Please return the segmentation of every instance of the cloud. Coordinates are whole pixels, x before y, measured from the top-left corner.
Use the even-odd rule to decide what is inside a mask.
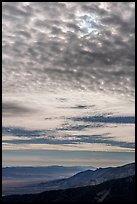
[[[122,148],[127,151],[134,150],[133,138],[134,134],[133,132],[135,120],[134,113],[135,77],[135,2],[41,2],[2,2],[2,91],[3,93],[2,98],[3,104],[2,108],[3,114],[3,140],[4,148],[18,149],[26,143],[26,148],[50,148],[48,149],[67,148],[100,151],[100,145],[103,150],[109,150],[121,151]],[[4,141],[5,136],[13,138],[8,144],[8,138]],[[104,128],[111,135],[104,135]],[[122,139],[117,136],[123,134],[123,130],[125,131]],[[115,132],[114,125],[119,129]]]
[[[27,115],[33,112],[36,112],[36,110],[31,109],[31,108],[20,105],[18,104],[20,103],[12,102],[2,102],[2,115],[4,116],[8,116],[8,117],[12,116],[23,115]]]
[[[67,107],[59,107],[57,108],[66,109],[89,109],[93,107],[95,107],[95,105],[75,105],[77,106]]]
[[[100,135],[96,134],[86,135],[78,135],[72,134],[74,135],[66,134],[61,135],[60,132],[57,136],[54,131],[44,130],[28,130],[16,128],[4,127],[3,130],[3,143],[16,144],[43,144],[64,145],[73,144],[71,145],[77,144],[81,144],[79,143],[86,144],[103,144],[111,146],[118,147],[133,149],[135,148],[135,143],[133,142],[122,141],[117,141],[112,137],[111,137],[109,133],[107,133]],[[10,135],[12,135],[11,138],[13,139],[10,139]],[[16,137],[20,137],[19,139]]]
[[[21,128],[11,127],[2,127],[2,132],[3,136],[8,135],[9,135],[9,134],[14,136],[18,136],[23,137],[21,136],[30,137],[41,136],[46,134],[51,131],[49,130],[44,130],[46,131],[42,130],[29,130]]]
[[[104,126],[100,124],[92,124],[94,125],[88,124],[84,124],[86,125],[72,125],[74,126],[70,125],[60,128],[56,129],[59,130],[68,130],[79,131],[83,130],[87,128],[98,128]]]
[[[74,121],[81,121],[85,122],[98,123],[96,122],[101,123],[109,123],[114,124],[112,123],[118,124],[116,123],[127,124],[134,124],[135,122],[135,117],[133,116],[126,116],[128,117],[119,116],[115,117],[115,116],[106,117],[102,116],[88,116],[84,117],[75,117],[71,119]]]
[[[83,2],[58,2],[15,2],[11,4],[10,2],[3,2],[2,22],[3,26],[3,77],[3,91],[14,92],[15,88],[19,90],[27,91],[31,90],[35,91],[41,89],[46,90],[62,89],[66,87],[74,89],[86,89],[94,91],[99,90],[99,91],[121,93],[127,96],[134,97],[134,78],[135,70],[134,66],[135,60],[134,52],[135,42],[134,38],[135,20],[135,10],[133,2],[101,2],[97,3]]]

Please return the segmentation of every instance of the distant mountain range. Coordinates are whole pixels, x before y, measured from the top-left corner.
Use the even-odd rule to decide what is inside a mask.
[[[60,166],[44,167],[13,167],[4,169],[8,172],[3,172],[6,179],[7,176],[12,177],[13,175],[14,180],[19,178],[17,177],[20,177],[24,182],[24,179],[26,179],[28,183],[23,183],[22,185],[18,185],[18,183],[14,186],[9,186],[8,188],[9,183],[9,179],[5,188],[3,184],[3,188],[2,190],[3,195],[22,194],[40,193],[44,191],[56,190],[74,188],[88,186],[94,186],[103,183],[103,182],[115,179],[123,178],[136,175],[135,174],[135,163],[132,163],[121,166],[116,167],[98,168],[93,170],[89,170],[81,171],[80,173],[80,169],[83,169],[87,167],[64,167]],[[59,179],[61,175],[65,177],[65,175],[69,177]],[[37,183],[35,177],[39,177],[37,181]]]
[[[3,167],[2,170],[2,193],[3,195],[7,195],[17,193],[19,194],[23,192],[26,193],[36,192],[40,192],[38,188],[37,190],[37,187],[34,187],[32,192],[32,185],[37,185],[42,182],[48,182],[48,181],[67,178],[72,176],[79,172],[89,169],[95,170],[97,168],[90,166],[57,166],[53,165],[55,166],[38,166],[34,167],[30,166],[22,167]]]
[[[4,202],[34,202],[55,203],[81,203],[102,202],[128,202],[132,203],[135,202],[135,176],[130,176],[128,177],[119,179],[115,179],[108,181],[104,182],[101,184],[96,185],[92,186],[81,187],[73,188],[62,190],[47,191],[42,193],[36,194],[15,195],[8,196],[4,196],[3,199]]]
[[[32,176],[32,177],[39,173],[39,176],[45,174],[51,174],[60,173],[65,174],[70,173],[74,173],[82,171],[89,169],[91,169],[93,170],[97,168],[90,166],[57,166],[53,165],[55,166],[38,166],[34,167],[30,166],[20,167],[3,167],[2,170],[2,176],[5,177],[23,177],[29,176],[28,177]]]
[[[43,190],[55,190],[62,189],[73,188],[83,186],[91,185],[95,185],[114,179],[122,178],[130,176],[135,175],[135,163],[131,163],[123,166],[115,167],[99,168],[95,170],[88,170],[78,173],[71,177],[70,178],[62,179],[51,181],[44,183],[40,183],[40,184],[35,186],[32,185],[31,187],[32,193],[34,189],[38,189],[39,191],[39,192]]]

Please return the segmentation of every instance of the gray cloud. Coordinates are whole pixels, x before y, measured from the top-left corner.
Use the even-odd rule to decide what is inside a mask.
[[[134,97],[134,77],[135,73],[134,62],[134,49],[135,45],[134,34],[135,11],[133,2],[105,2],[93,3],[87,2],[60,2],[15,2],[11,4],[10,2],[3,2],[2,22],[3,26],[3,74],[3,91],[14,92],[16,86],[16,91],[25,90],[54,89],[62,88],[82,89],[106,91],[125,94],[127,96]]]
[[[3,126],[2,131],[3,136],[7,135],[11,134],[10,135],[22,137],[24,136],[27,137],[31,137],[42,136],[50,132],[50,130],[29,130],[21,128],[11,127],[4,127]]]
[[[43,130],[29,130],[18,128],[3,127],[3,136],[9,134],[15,136],[24,137],[29,137],[30,139],[31,140],[26,140],[22,139],[18,140],[19,139],[9,140],[4,140],[4,138],[3,137],[3,142],[14,144],[56,144],[70,144],[89,143],[97,143],[106,144],[112,146],[122,147],[127,148],[135,148],[135,143],[131,142],[115,141],[111,136],[110,138],[109,133],[104,134],[100,135],[72,135],[74,136],[67,134],[65,135],[64,139],[60,139],[56,136],[52,135],[54,132],[55,131]],[[43,138],[39,137],[41,136],[45,136]],[[52,133],[51,134],[51,135],[48,134]]]
[[[70,118],[71,120],[76,121],[80,121],[94,123],[109,123],[114,124],[112,123],[120,124],[118,123],[125,124],[134,124],[135,122],[135,117],[133,116],[106,116],[108,117],[102,116],[87,116],[83,117],[78,117]]]
[[[66,109],[89,109],[95,107],[95,105],[74,105],[76,106],[68,107],[59,107],[57,108]]]
[[[5,116],[11,116],[24,115],[29,114],[33,112],[36,112],[36,110],[34,110],[28,107],[22,106],[24,105],[19,105],[18,103],[14,102],[3,102],[2,105],[2,115]]]
[[[60,128],[56,129],[59,130],[68,130],[79,131],[83,130],[87,128],[99,128],[104,126],[101,124],[92,124],[94,125],[89,124],[85,124],[83,125],[75,125],[71,126],[71,125]]]
[[[99,134],[103,128],[119,127],[120,135],[122,126],[127,127],[130,123],[129,132],[127,130],[127,137],[133,136],[133,131],[135,120],[134,113],[135,71],[135,2],[29,2],[2,2],[2,80],[3,102],[2,109],[4,118],[3,137],[4,143],[59,144],[100,143],[106,144],[112,146],[134,148],[133,140],[128,138],[128,143],[124,136],[123,141],[115,141],[118,135],[112,134],[113,138],[109,137],[113,131],[109,130],[109,135]],[[81,135],[80,131],[93,130],[93,128],[100,131],[98,135]],[[7,140],[10,135],[20,137],[19,140]],[[46,128],[49,126],[51,130],[37,130],[40,128]],[[15,127],[19,125],[22,120],[21,128]],[[125,96],[121,101],[121,94]],[[75,135],[78,130],[80,135]],[[10,123],[13,127],[7,127]],[[69,135],[70,130],[73,134]],[[17,116],[20,116],[19,121]]]

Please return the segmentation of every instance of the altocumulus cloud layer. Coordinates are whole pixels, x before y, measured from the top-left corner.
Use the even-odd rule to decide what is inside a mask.
[[[135,44],[135,6],[134,2],[11,2],[2,2],[2,58],[3,62],[2,75],[3,104],[2,108],[3,112],[3,149],[7,150],[30,149],[74,150],[113,151],[134,151],[134,98],[135,54],[134,50]]]
[[[127,96],[132,97],[134,93],[134,30],[135,14],[133,2],[107,2],[56,2],[16,2],[12,3],[8,2],[3,2],[2,26],[3,30],[3,90],[10,92],[21,90],[35,90],[61,88],[83,89],[95,91],[97,90],[108,91],[125,94]]]

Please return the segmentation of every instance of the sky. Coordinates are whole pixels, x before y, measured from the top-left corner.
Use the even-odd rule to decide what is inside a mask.
[[[133,162],[135,158],[135,150],[135,2],[3,2],[2,5],[2,154],[2,160],[3,166],[52,165],[65,165],[71,166],[75,165],[104,166],[113,166]]]

